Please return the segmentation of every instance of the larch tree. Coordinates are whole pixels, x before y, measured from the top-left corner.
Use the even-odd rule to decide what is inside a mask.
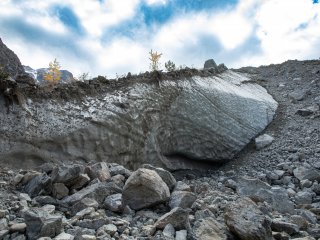
[[[49,67],[48,71],[44,76],[44,80],[48,82],[51,86],[58,84],[60,82],[61,78],[61,74],[60,69],[61,67],[57,59],[54,59],[54,61],[49,63]]]

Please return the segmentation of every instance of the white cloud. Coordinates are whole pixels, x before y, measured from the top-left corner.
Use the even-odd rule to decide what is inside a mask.
[[[59,58],[62,66],[74,72],[76,76],[83,72],[90,72],[93,76],[98,74],[112,76],[130,71],[135,72],[148,70],[148,52],[152,49],[163,53],[162,62],[170,59],[178,64],[201,66],[205,58],[219,56],[229,66],[234,67],[246,65],[255,65],[279,62],[289,59],[319,57],[320,51],[316,46],[320,44],[320,4],[312,4],[312,0],[240,0],[237,5],[218,10],[196,11],[175,16],[168,22],[163,25],[153,25],[149,27],[142,24],[133,38],[112,36],[104,42],[101,37],[109,27],[115,26],[127,20],[139,18],[138,7],[143,2],[150,5],[166,4],[168,0],[107,0],[102,3],[92,0],[81,0],[83,1],[66,0],[62,3],[57,0],[48,0],[44,1],[36,0],[22,1],[18,4],[13,4],[13,0],[0,0],[0,30],[1,28],[1,18],[16,17],[23,19],[30,24],[41,28],[51,33],[64,37],[77,45],[88,54],[88,58],[80,59],[64,50],[49,45],[45,47],[21,41],[5,31],[2,35],[5,41],[19,56],[24,64],[34,67],[44,67],[55,57]],[[85,30],[86,35],[79,38],[70,34],[67,29],[56,17],[49,14],[49,10],[52,5],[62,5],[72,8]],[[206,46],[201,45],[204,37],[212,38],[212,42],[218,41],[223,48],[211,53],[206,52]],[[260,47],[259,51],[254,52],[250,50],[252,46],[247,41],[252,38],[256,40]],[[190,48],[196,51],[190,53]]]
[[[318,47],[320,43],[320,33],[319,29],[320,23],[320,4],[313,4],[312,1],[298,0],[271,0],[269,1],[262,1],[260,6],[255,12],[255,21],[257,26],[256,35],[260,42],[261,48],[261,53],[250,56],[246,56],[239,61],[240,64],[245,65],[255,65],[275,63],[279,63],[289,59],[296,59],[317,58],[320,54]]]
[[[145,0],[147,4],[152,6],[153,5],[165,5],[167,2],[167,0]]]

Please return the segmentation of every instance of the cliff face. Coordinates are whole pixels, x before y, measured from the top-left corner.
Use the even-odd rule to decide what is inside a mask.
[[[244,75],[229,70],[218,74],[208,74],[202,77],[195,74],[185,77],[176,77],[172,79],[166,75],[161,76],[161,80],[154,76],[146,80],[141,76],[134,80],[129,79],[117,82],[101,85],[99,91],[91,96],[87,94],[94,84],[99,85],[99,81],[88,83],[76,83],[86,85],[81,87],[72,85],[51,91],[52,97],[40,98],[40,94],[25,94],[28,98],[27,112],[16,105],[7,115],[4,106],[0,101],[0,118],[1,122],[0,131],[0,158],[4,162],[9,162],[13,164],[30,166],[50,161],[103,161],[120,163],[132,169],[139,167],[142,163],[148,163],[173,169],[190,168],[196,167],[200,162],[207,161],[217,163],[222,163],[232,158],[271,122],[277,108],[277,104],[264,88],[252,82]],[[67,93],[68,98],[60,97]]]
[[[0,38],[0,66],[3,67],[4,71],[8,73],[13,77],[14,77],[18,74],[20,74],[24,73],[24,70],[22,65],[19,59],[16,54],[5,45]]]

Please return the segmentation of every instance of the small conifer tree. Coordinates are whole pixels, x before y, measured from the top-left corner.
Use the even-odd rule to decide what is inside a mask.
[[[61,67],[57,59],[54,59],[54,61],[49,63],[49,67],[48,71],[44,76],[44,80],[48,82],[51,86],[55,85],[59,83],[61,79],[61,74],[60,69]]]
[[[176,68],[175,64],[171,61],[169,59],[169,61],[165,63],[165,67],[168,72],[173,71],[177,70],[176,69]]]

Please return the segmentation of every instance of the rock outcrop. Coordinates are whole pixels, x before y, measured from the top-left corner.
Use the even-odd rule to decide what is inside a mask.
[[[0,37],[0,67],[3,67],[3,70],[9,74],[10,76],[14,77],[19,74],[23,74],[24,73],[24,69],[17,55],[4,44]]]
[[[38,92],[27,93],[29,114],[19,109],[13,113],[7,114],[1,107],[0,114],[1,123],[0,130],[2,136],[0,140],[0,159],[21,166],[65,159],[72,160],[117,162],[134,170],[143,163],[149,163],[154,165],[171,169],[191,168],[198,167],[200,162],[207,161],[219,164],[231,159],[241,150],[271,122],[277,108],[277,104],[264,88],[252,82],[244,75],[229,70],[214,74],[208,72],[203,76],[202,72],[196,70],[189,76],[179,76],[179,74],[173,78],[168,74],[150,74],[147,78],[143,75],[128,79],[116,81],[104,81],[102,86],[98,80],[87,83],[77,83],[66,87],[62,86],[54,91],[55,97],[47,98],[48,93],[42,94]],[[91,90],[94,84],[105,88],[92,97],[82,93]],[[78,96],[71,96],[66,89],[72,89],[77,92]],[[0,106],[4,104],[0,101]]]

